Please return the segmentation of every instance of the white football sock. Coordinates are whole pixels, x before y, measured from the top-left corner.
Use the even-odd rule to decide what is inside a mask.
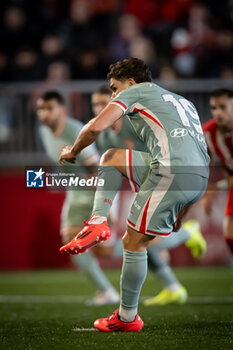
[[[137,308],[131,309],[130,310],[124,309],[121,305],[119,308],[119,312],[120,320],[124,322],[132,322],[134,321],[137,314]]]
[[[87,223],[90,224],[101,224],[105,221],[107,221],[107,218],[103,216],[93,216],[93,218]]]

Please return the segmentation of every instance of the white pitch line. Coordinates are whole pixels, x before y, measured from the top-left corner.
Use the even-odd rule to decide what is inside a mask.
[[[0,303],[56,303],[75,303],[79,304],[85,302],[88,298],[85,296],[50,296],[34,295],[36,296],[30,295],[0,295]],[[227,297],[221,296],[217,297],[207,296],[201,297],[188,297],[188,304],[199,304],[197,303],[206,304],[210,304],[214,303],[219,304],[229,303],[233,303],[233,297]],[[154,296],[144,296],[140,300],[144,300],[148,298],[152,298]]]
[[[36,296],[30,295],[0,295],[0,303],[8,302],[9,303],[48,303],[52,302],[69,303],[80,303],[84,302],[87,298],[88,297],[82,296],[42,296],[34,295]]]
[[[97,329],[93,328],[75,328],[71,330],[74,331],[79,332],[86,331],[97,331]]]

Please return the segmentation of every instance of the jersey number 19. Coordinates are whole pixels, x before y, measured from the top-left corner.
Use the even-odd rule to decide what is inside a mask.
[[[176,109],[179,116],[183,125],[186,127],[191,127],[193,124],[193,126],[198,133],[203,134],[202,128],[200,122],[199,116],[197,112],[189,101],[183,98],[178,99],[177,101],[174,96],[170,94],[164,94],[162,96],[165,102],[171,102]],[[191,125],[187,114],[192,118],[196,121],[195,122],[191,120]]]

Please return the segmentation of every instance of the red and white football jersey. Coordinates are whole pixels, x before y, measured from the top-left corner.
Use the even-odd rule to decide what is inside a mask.
[[[233,174],[233,132],[229,133],[223,133],[219,130],[215,120],[211,119],[202,126],[204,132],[207,145],[210,152],[214,155],[214,154],[218,156],[228,171],[231,177]],[[233,188],[231,188],[228,193],[228,197],[226,206],[225,211],[225,216],[229,216],[233,215]]]
[[[227,133],[222,133],[219,129],[214,119],[212,119],[202,125],[205,136],[206,141],[209,151],[213,154],[217,155],[230,173],[232,176],[233,172],[233,132]]]

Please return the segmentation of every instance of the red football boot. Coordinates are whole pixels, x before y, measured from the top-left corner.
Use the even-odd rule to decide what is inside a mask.
[[[118,310],[116,310],[112,315],[105,318],[97,319],[94,323],[94,327],[98,330],[104,332],[136,332],[140,331],[143,327],[144,323],[138,314],[133,322],[124,322],[120,320],[118,314]]]
[[[61,253],[70,254],[79,254],[84,252],[89,248],[103,241],[105,241],[109,239],[111,235],[111,231],[106,221],[100,224],[88,224],[88,223],[93,217],[93,216],[86,222],[84,219],[84,228],[67,244],[61,247],[60,250]]]

